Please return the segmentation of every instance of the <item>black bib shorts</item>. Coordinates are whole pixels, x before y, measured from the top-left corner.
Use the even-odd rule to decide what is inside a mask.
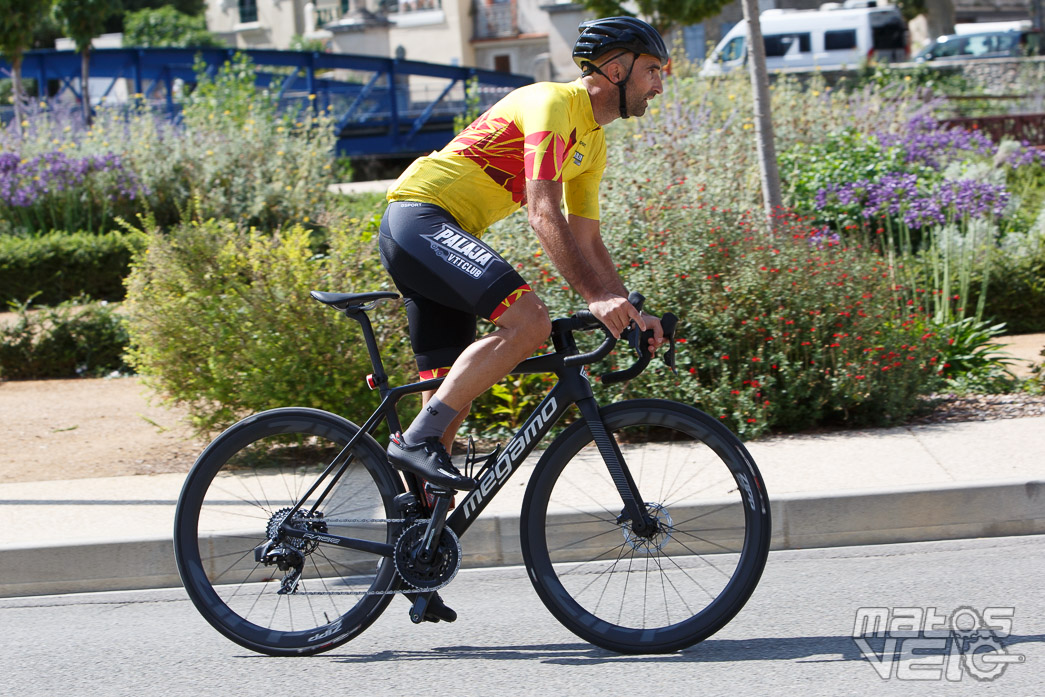
[[[515,300],[531,290],[519,273],[504,259],[475,236],[463,230],[448,212],[433,204],[397,201],[389,204],[380,224],[379,245],[381,260],[405,300],[411,342],[422,378],[442,377],[458,356],[476,339],[477,316],[481,316],[494,322]]]

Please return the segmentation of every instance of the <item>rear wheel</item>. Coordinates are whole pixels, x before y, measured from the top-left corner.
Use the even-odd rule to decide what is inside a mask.
[[[200,613],[224,635],[247,648],[272,655],[312,654],[338,646],[366,629],[386,607],[399,583],[390,557],[345,548],[323,541],[322,536],[343,536],[392,545],[401,529],[392,500],[402,489],[401,480],[388,465],[383,452],[367,435],[360,438],[349,452],[343,448],[359,429],[353,423],[329,413],[310,409],[279,409],[252,416],[227,430],[204,451],[189,474],[178,503],[174,541],[178,567],[187,592]],[[335,458],[347,467],[330,475],[292,516],[293,508]],[[317,535],[312,539],[291,538],[280,532],[284,522]]]
[[[533,584],[546,606],[567,628],[591,643],[622,653],[655,653],[679,650],[709,637],[736,615],[755,589],[767,559],[771,532],[769,504],[762,478],[742,443],[727,428],[693,407],[661,400],[638,400],[611,405],[601,411],[607,430],[615,440],[655,526],[639,535],[623,514],[623,503],[585,423],[574,424],[553,443],[538,465],[525,496],[521,529],[523,553]]]

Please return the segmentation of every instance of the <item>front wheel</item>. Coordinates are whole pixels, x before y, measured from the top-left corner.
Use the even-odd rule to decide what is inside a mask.
[[[380,447],[365,434],[349,449],[344,448],[359,428],[341,417],[312,408],[276,409],[250,417],[226,430],[202,453],[187,478],[177,506],[174,536],[177,563],[185,589],[198,610],[222,634],[249,649],[272,655],[314,654],[340,645],[368,627],[384,609],[399,585],[391,558],[341,547],[323,540],[336,535],[392,545],[402,526],[396,519],[393,498],[403,490],[400,478],[391,470]],[[310,539],[288,536],[281,532],[284,522],[314,534]],[[335,459],[338,464],[313,492],[307,493]]]
[[[575,634],[596,645],[621,653],[661,653],[679,650],[707,638],[731,620],[747,601],[757,584],[768,556],[771,532],[769,503],[761,476],[742,443],[724,426],[693,407],[663,400],[635,400],[616,404],[600,410],[608,432],[612,435],[635,482],[654,526],[639,533],[625,514],[621,498],[584,421],[569,427],[543,455],[529,484],[523,504],[521,534],[524,559],[536,591],[554,616]]]

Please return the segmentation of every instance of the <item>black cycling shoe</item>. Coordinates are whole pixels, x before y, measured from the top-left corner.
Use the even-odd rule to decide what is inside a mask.
[[[457,619],[457,613],[451,608],[444,603],[438,593],[434,593],[430,599],[425,611],[423,621],[437,623],[441,621],[452,623]],[[405,593],[406,598],[412,603],[416,601],[418,594],[414,593]]]
[[[396,468],[413,473],[437,487],[462,491],[475,489],[478,485],[473,478],[462,475],[452,463],[444,447],[438,438],[429,438],[416,445],[407,445],[403,440],[401,432],[392,436],[387,453],[391,464]]]

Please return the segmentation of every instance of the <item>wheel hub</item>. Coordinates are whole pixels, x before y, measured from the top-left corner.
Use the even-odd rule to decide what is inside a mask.
[[[640,533],[636,531],[630,520],[623,520],[619,521],[624,540],[632,549],[644,554],[653,554],[661,551],[672,538],[673,521],[667,509],[659,503],[646,503],[646,511],[651,524],[649,529]]]
[[[285,547],[295,549],[303,555],[308,555],[317,548],[318,542],[304,539],[287,537],[282,533],[282,526],[288,522],[296,528],[302,528],[312,532],[326,533],[328,529],[321,512],[311,516],[299,510],[290,518],[290,514],[293,508],[287,507],[276,511],[271,517],[267,525],[266,534],[268,539],[279,543]]]

